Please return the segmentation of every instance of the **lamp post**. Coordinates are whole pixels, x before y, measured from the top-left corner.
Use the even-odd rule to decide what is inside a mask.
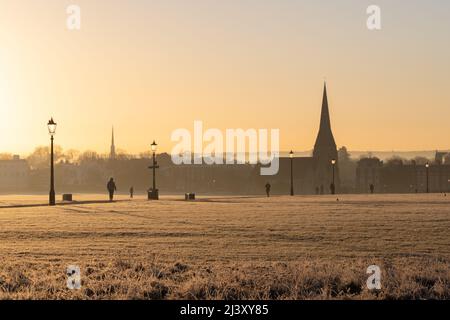
[[[332,167],[332,177],[331,192],[334,196],[335,192],[335,171],[336,159],[332,159],[331,161]]]
[[[427,162],[425,166],[426,168],[426,193],[429,193],[429,170],[430,164]]]
[[[158,146],[154,140],[153,143],[151,145],[151,150],[153,154],[153,165],[149,167],[153,172],[153,182],[151,191],[148,192],[148,199],[151,200],[158,200],[159,198],[158,189],[156,189],[156,169],[160,167],[157,165],[156,156],[157,146]]]
[[[290,160],[290,195],[293,196],[294,196],[294,190],[293,173],[293,164],[294,152],[291,150],[289,154]]]
[[[54,136],[56,132],[56,129],[57,125],[54,121],[52,117],[47,124],[49,133],[51,137],[51,141],[50,162],[50,184],[49,201],[49,205],[53,207],[56,203],[55,198],[54,177],[54,146],[53,148],[54,142]]]

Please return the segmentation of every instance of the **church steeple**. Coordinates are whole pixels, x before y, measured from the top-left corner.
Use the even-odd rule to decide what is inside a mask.
[[[114,127],[112,127],[112,136],[111,140],[110,155],[110,159],[113,160],[116,158],[115,142],[114,139]]]
[[[328,104],[327,91],[326,83],[324,83],[323,97],[319,130],[314,149],[314,155],[317,156],[321,149],[330,149],[328,148],[336,149],[336,145],[334,137],[332,132],[330,118],[329,108]]]
[[[327,87],[325,82],[324,87],[319,131],[317,137],[314,148],[313,155],[315,166],[315,177],[314,182],[317,189],[318,187],[321,193],[328,193],[328,188],[334,180],[334,191],[339,190],[340,183],[339,174],[339,166],[337,149],[334,137],[332,132],[330,118],[327,93]],[[332,179],[334,175],[336,179]]]

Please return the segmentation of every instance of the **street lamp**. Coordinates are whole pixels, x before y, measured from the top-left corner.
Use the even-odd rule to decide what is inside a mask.
[[[51,154],[50,163],[50,184],[49,201],[49,205],[53,207],[56,203],[55,198],[54,177],[54,146],[53,148],[54,142],[54,136],[56,132],[56,129],[57,125],[54,121],[52,117],[47,124],[49,133],[51,137],[51,149],[50,156]]]
[[[151,190],[151,191],[148,192],[148,199],[151,200],[158,200],[159,198],[158,189],[156,189],[156,169],[160,167],[157,165],[156,156],[157,146],[158,146],[154,140],[153,143],[151,145],[151,150],[153,154],[153,165],[149,167],[149,168],[153,170],[153,186]]]
[[[153,143],[151,145],[151,149],[153,153],[155,153],[157,149],[157,145],[158,146],[154,140]]]
[[[294,191],[293,174],[293,164],[294,152],[291,150],[289,154],[290,160],[290,174],[291,182],[290,195],[293,196],[294,196]]]
[[[331,161],[332,167],[332,177],[331,192],[334,196],[335,192],[335,171],[336,159],[332,159]]]
[[[426,192],[429,193],[429,170],[430,164],[427,162],[425,166],[426,168]]]

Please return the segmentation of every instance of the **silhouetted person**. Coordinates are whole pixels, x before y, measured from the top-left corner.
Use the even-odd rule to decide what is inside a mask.
[[[114,193],[117,189],[116,185],[113,178],[111,177],[107,185],[107,187],[109,194],[109,198],[111,202],[113,201]]]
[[[370,184],[370,191],[372,195],[374,192],[374,185],[372,184]]]
[[[319,195],[319,187],[317,187],[315,188],[316,194],[317,195]]]
[[[265,186],[267,197],[270,197],[270,193],[271,187],[270,183],[267,183]]]
[[[134,194],[134,187],[132,186],[129,191],[130,193],[130,198],[133,198]]]
[[[330,191],[333,196],[335,193],[335,186],[332,182],[330,185]]]

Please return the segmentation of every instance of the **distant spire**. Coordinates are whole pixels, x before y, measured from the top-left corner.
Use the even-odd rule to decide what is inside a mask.
[[[331,127],[329,111],[327,94],[327,90],[326,81],[324,83],[323,97],[321,113],[320,128],[321,129],[330,130],[331,132]]]
[[[112,137],[111,142],[110,155],[110,159],[114,160],[116,157],[115,143],[114,138],[114,127],[112,127]]]
[[[322,147],[336,147],[336,144],[333,135],[331,127],[330,115],[329,110],[327,92],[327,86],[325,81],[324,84],[323,96],[321,114],[319,131],[318,134],[315,145],[315,149],[319,149]]]

